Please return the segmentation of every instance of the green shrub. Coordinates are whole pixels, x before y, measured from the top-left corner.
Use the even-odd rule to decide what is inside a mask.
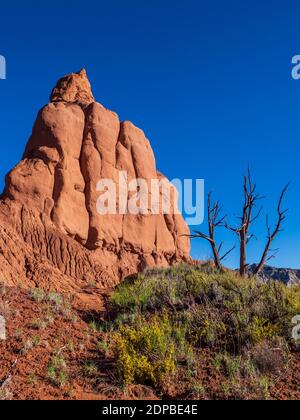
[[[43,289],[37,288],[32,288],[31,290],[30,288],[29,294],[30,298],[36,302],[41,303],[45,299],[46,295],[45,291]]]
[[[97,364],[95,362],[91,361],[88,361],[84,363],[83,368],[83,374],[87,377],[92,377],[97,373],[98,369]]]
[[[114,338],[112,348],[116,357],[118,372],[125,383],[150,383],[159,388],[165,380],[173,375],[183,361],[188,367],[189,376],[193,377],[200,361],[194,358],[199,348],[209,347],[223,357],[216,357],[214,364],[231,379],[238,375],[251,377],[258,389],[259,373],[262,369],[258,362],[261,355],[257,352],[255,361],[251,357],[251,349],[265,342],[271,349],[273,344],[280,341],[288,343],[291,339],[291,319],[300,312],[300,287],[287,288],[283,283],[271,281],[265,283],[254,278],[242,279],[235,272],[229,271],[220,273],[209,267],[205,268],[198,266],[181,265],[165,269],[154,269],[127,280],[118,286],[111,296],[109,304],[111,318],[107,324]],[[270,352],[269,365],[278,363]],[[266,395],[266,387],[262,386],[263,390]]]
[[[49,361],[47,368],[47,377],[53,384],[54,385],[60,388],[64,388],[67,384],[69,379],[68,371],[66,362],[62,354],[57,353],[52,356]]]
[[[278,336],[289,338],[291,328],[290,324],[292,317],[300,312],[300,288],[288,288],[281,283],[272,281],[265,283],[260,282],[253,278],[245,280],[240,278],[233,272],[220,273],[212,270],[208,271],[196,267],[188,267],[184,265],[166,270],[155,270],[138,276],[136,280],[122,283],[111,296],[111,305],[116,311],[121,312],[124,322],[129,321],[130,313],[160,312],[161,308],[165,308],[171,313],[173,318],[189,325],[189,331],[188,338],[193,345],[202,346],[206,345],[213,346],[217,344],[231,350],[239,351],[245,345],[255,343]],[[133,316],[133,325],[136,320]]]

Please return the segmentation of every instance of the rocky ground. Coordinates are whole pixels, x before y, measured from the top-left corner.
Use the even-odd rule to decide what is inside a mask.
[[[105,295],[99,297],[95,310],[89,309],[84,309],[71,300],[69,296],[54,294],[45,301],[39,291],[32,292],[17,288],[2,288],[0,304],[1,311],[7,320],[7,341],[0,341],[0,399],[98,399],[147,398],[155,398],[154,390],[142,387],[130,387],[126,390],[117,385],[111,373],[113,362],[101,346],[104,335],[100,327],[103,315]]]

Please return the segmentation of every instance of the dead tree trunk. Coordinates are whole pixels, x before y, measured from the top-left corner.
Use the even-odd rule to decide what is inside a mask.
[[[268,215],[266,221],[268,234],[266,246],[265,246],[262,257],[254,272],[255,275],[259,274],[262,270],[267,261],[275,257],[278,250],[274,250],[272,255],[269,255],[271,245],[279,232],[282,231],[281,226],[283,221],[285,220],[288,209],[282,211],[281,207],[282,205],[283,199],[288,188],[290,184],[287,184],[281,193],[278,204],[277,208],[278,218],[277,223],[273,231],[271,231]]]
[[[194,235],[190,235],[190,238],[201,238],[206,240],[210,243],[212,250],[214,261],[216,268],[222,272],[225,271],[223,267],[222,262],[235,248],[235,246],[225,253],[224,255],[220,256],[220,253],[223,245],[222,241],[218,246],[215,238],[215,229],[218,227],[223,226],[224,221],[226,216],[220,218],[221,207],[219,202],[215,202],[212,206],[211,199],[212,194],[209,192],[207,200],[208,225],[208,235],[204,234],[199,231],[195,231]]]
[[[262,209],[259,210],[257,214],[253,218],[253,212],[257,201],[262,198],[256,193],[256,184],[253,184],[251,176],[250,169],[248,169],[248,174],[244,178],[243,190],[244,192],[244,202],[242,211],[242,215],[238,218],[242,221],[239,227],[232,227],[225,223],[225,227],[238,235],[240,246],[240,265],[239,272],[241,277],[245,277],[247,272],[247,245],[254,236],[255,235],[249,234],[249,230],[253,222],[258,218],[260,214]]]

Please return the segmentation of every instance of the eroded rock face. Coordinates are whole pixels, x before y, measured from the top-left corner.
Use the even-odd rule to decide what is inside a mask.
[[[98,197],[97,184],[103,178],[113,179],[118,185],[120,171],[126,171],[128,179],[143,178],[150,184],[151,179],[163,179],[163,175],[157,172],[155,158],[149,142],[142,131],[129,122],[120,122],[117,115],[95,102],[85,70],[61,78],[51,95],[50,102],[39,113],[21,162],[6,176],[6,186],[0,205],[0,263],[2,275],[12,283],[20,283],[30,286],[38,285],[48,289],[70,290],[83,287],[91,281],[104,288],[117,283],[123,277],[148,267],[169,265],[189,260],[190,244],[186,236],[189,231],[181,215],[175,214],[173,206],[171,214],[125,214],[99,215],[96,206]]]
[[[83,69],[77,73],[73,73],[62,78],[58,82],[56,86],[53,90],[50,97],[51,102],[55,102],[76,103],[83,107],[83,108],[94,102],[94,97],[92,93],[90,83],[87,77],[85,69]]]

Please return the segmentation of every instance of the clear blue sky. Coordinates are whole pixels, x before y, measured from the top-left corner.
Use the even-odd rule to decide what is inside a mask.
[[[0,53],[7,58],[7,81],[0,80],[1,189],[5,173],[20,159],[37,112],[48,100],[48,96],[57,79],[65,74],[86,66],[97,100],[118,113],[121,119],[128,119],[144,129],[155,151],[158,167],[170,178],[205,178],[207,190],[213,190],[222,201],[228,214],[237,213],[240,201],[242,175],[249,162],[261,193],[267,196],[266,207],[274,211],[274,200],[282,186],[289,181],[293,182],[286,200],[290,209],[284,231],[275,244],[281,249],[274,265],[299,267],[300,241],[300,82],[291,78],[291,57],[300,53],[299,1],[255,0],[251,1],[143,0],[116,0],[104,1],[54,0],[50,2],[13,0],[1,4],[0,29]],[[200,259],[210,257],[210,251],[205,243],[197,241],[193,243],[193,256]],[[250,248],[250,262],[256,261],[263,242],[259,240],[253,242]],[[237,262],[237,256],[233,255],[226,263],[234,266]],[[266,236],[261,223],[257,232],[262,239]]]

